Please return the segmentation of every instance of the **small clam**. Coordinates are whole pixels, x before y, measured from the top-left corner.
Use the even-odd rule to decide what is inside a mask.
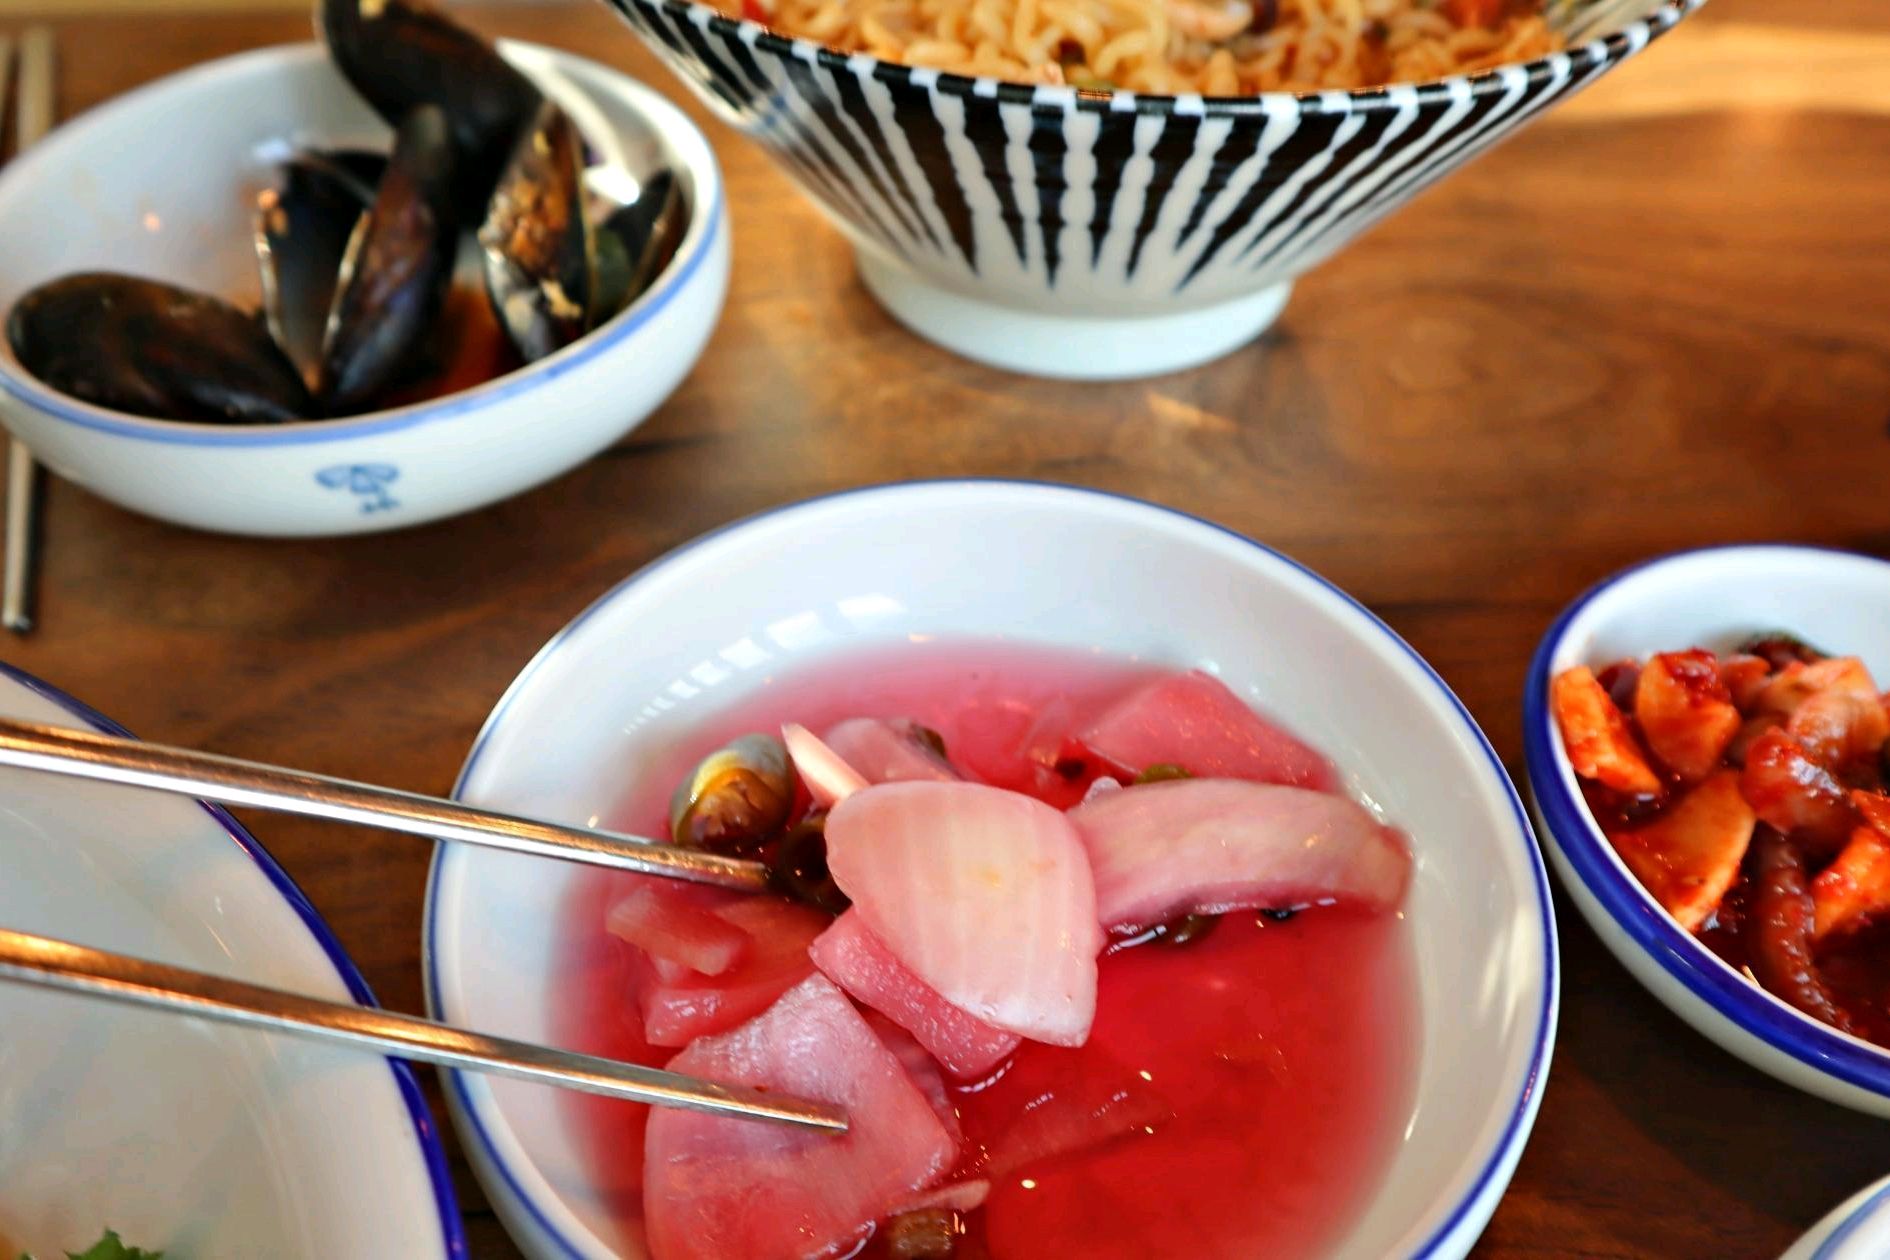
[[[334,156],[302,151],[283,164],[279,186],[266,189],[258,196],[254,232],[263,296],[263,312],[270,332],[313,389],[318,375],[328,314],[332,306],[340,264],[359,220],[372,204],[386,158],[376,155]],[[361,164],[363,158],[374,160],[371,168]]]
[[[785,826],[794,800],[794,781],[786,748],[779,739],[763,734],[750,734],[735,740],[705,758],[677,787],[671,799],[670,818],[673,840],[681,846],[733,855],[749,855],[779,836]]]
[[[850,899],[839,888],[828,867],[824,829],[826,817],[825,813],[812,813],[788,830],[773,858],[769,872],[771,887],[783,895],[836,916],[850,908]]]
[[[526,361],[542,358],[584,335],[591,325],[596,284],[593,235],[585,216],[583,192],[583,142],[569,117],[549,100],[541,105],[528,128],[523,131],[494,191],[478,237],[483,254],[487,288],[495,314]]]
[[[457,24],[421,0],[316,0],[316,24],[337,67],[368,103],[392,125],[399,125],[416,106],[430,104],[444,109],[460,159],[456,182],[458,204],[466,221],[476,220],[512,147],[513,140],[539,103],[540,92],[484,39]]]
[[[397,380],[421,347],[451,283],[457,247],[457,230],[451,195],[454,154],[442,110],[422,104],[403,120],[372,208],[359,221],[349,241],[338,272],[334,301],[326,322],[318,392],[330,414],[347,414],[370,404],[375,394]]]
[[[68,275],[27,292],[12,308],[7,323],[8,340],[21,365],[45,383],[78,398],[112,409],[153,417],[219,423],[272,423],[307,418],[315,408],[300,376],[256,318],[214,297],[127,275],[103,272]]]

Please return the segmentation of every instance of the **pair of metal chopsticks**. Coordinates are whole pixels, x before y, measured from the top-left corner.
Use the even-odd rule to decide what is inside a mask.
[[[847,1127],[843,1112],[824,1104],[718,1084],[658,1070],[474,1033],[421,1018],[315,999],[43,937],[0,929],[0,979],[41,985],[225,1022],[371,1048],[406,1059],[523,1078],[637,1101],[838,1131]],[[386,788],[107,735],[0,719],[0,765],[165,791],[227,803],[367,825],[433,838],[682,879],[752,892],[768,886],[763,865],[684,849],[660,841],[544,822]]]
[[[20,634],[32,629],[34,578],[37,557],[38,501],[41,476],[30,450],[17,438],[8,439],[3,562],[0,566],[0,626]],[[27,30],[20,40],[17,94],[14,104],[15,135],[14,156],[18,156],[51,130],[54,110],[56,47],[51,29],[38,25]],[[6,101],[12,48],[8,39],[0,35],[0,104]]]

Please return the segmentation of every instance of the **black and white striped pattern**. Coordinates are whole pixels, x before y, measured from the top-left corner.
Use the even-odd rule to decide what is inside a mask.
[[[1527,63],[1428,84],[1363,91],[1233,98],[1165,97],[1009,84],[840,54],[805,40],[786,39],[686,0],[612,0],[632,26],[724,115],[771,150],[808,194],[859,245],[919,270],[936,283],[1041,310],[1107,314],[1190,307],[1255,291],[1308,269],[1437,179],[1642,48],[1705,0],[1647,0],[1647,15],[1600,39]]]

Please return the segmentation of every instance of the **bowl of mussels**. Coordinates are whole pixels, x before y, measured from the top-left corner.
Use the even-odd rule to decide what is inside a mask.
[[[549,480],[611,444],[653,412],[691,369],[726,297],[730,241],[720,174],[705,138],[683,114],[648,88],[581,57],[519,42],[489,43],[418,0],[321,0],[315,17],[321,43],[267,49],[206,64],[122,96],[63,126],[0,174],[1,421],[56,472],[130,509],[198,528],[263,535],[325,535],[395,528],[476,508]]]

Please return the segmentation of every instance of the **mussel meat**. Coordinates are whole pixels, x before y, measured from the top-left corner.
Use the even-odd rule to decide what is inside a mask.
[[[544,357],[582,336],[591,326],[596,285],[593,232],[586,220],[583,193],[583,143],[569,116],[548,100],[541,105],[529,127],[522,133],[494,191],[478,240],[483,252],[486,282],[494,313],[527,362]]]
[[[270,333],[313,390],[317,382],[328,315],[332,307],[341,262],[361,216],[371,207],[386,160],[381,154],[330,155],[300,151],[283,164],[281,184],[259,193],[254,232],[262,289],[263,311]]]
[[[370,404],[375,394],[397,379],[422,346],[452,280],[457,248],[457,225],[451,193],[454,153],[444,113],[434,105],[416,107],[402,122],[372,207],[359,221],[349,241],[337,274],[335,297],[326,322],[318,394],[329,414],[345,414]]]
[[[303,380],[258,319],[221,300],[156,281],[116,273],[98,272],[67,275],[27,292],[13,306],[6,325],[9,342],[21,365],[49,386],[99,406],[145,416],[217,423],[277,423],[309,417],[315,409]]]
[[[444,109],[460,159],[456,198],[465,222],[476,221],[519,132],[538,105],[541,93],[482,37],[458,25],[422,0],[316,0],[316,23],[339,70],[388,124],[398,126],[417,105],[430,104]]]
[[[742,736],[708,756],[677,786],[671,800],[670,820],[673,839],[678,845],[736,856],[750,856],[779,836],[786,825],[794,800],[794,780],[785,746],[779,739],[762,733]]]

